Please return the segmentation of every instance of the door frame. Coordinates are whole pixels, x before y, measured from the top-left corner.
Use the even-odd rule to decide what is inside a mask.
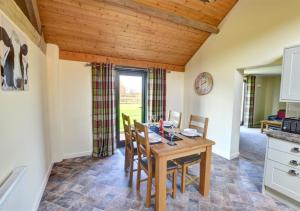
[[[142,78],[142,108],[141,110],[142,114],[141,114],[143,124],[146,120],[147,104],[146,100],[147,98],[147,71],[146,69],[130,67],[118,66],[115,67],[116,75],[115,83],[116,97],[116,106],[115,104],[116,112],[116,144],[117,148],[124,147],[126,143],[122,140],[120,140],[120,129],[119,125],[120,117],[120,104],[119,94],[120,83],[119,85],[121,75],[132,76],[141,76]]]

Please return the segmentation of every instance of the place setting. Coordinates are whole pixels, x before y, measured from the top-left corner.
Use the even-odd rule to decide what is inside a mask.
[[[149,133],[150,141],[150,145],[162,143],[161,139],[164,138],[169,141],[166,143],[171,146],[173,146],[178,145],[174,142],[182,140],[183,139],[177,136],[176,137],[176,133],[175,122],[171,121],[163,121],[161,120],[157,123],[154,119],[156,120],[155,116],[150,119],[153,121],[149,121],[148,123]]]
[[[195,129],[187,128],[183,130],[179,133],[182,135],[189,138],[194,138],[201,137],[201,134],[197,132],[197,130]]]

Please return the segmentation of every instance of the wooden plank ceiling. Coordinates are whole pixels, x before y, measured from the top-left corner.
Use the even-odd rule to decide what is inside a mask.
[[[204,3],[200,0],[136,0],[132,1],[141,6],[139,10],[120,4],[131,1],[119,0],[38,0],[38,6],[44,35],[46,42],[57,44],[62,51],[98,55],[122,59],[135,60],[179,66],[184,66],[209,36],[211,33],[188,26],[184,24],[178,24],[167,19],[163,19],[161,14],[155,15],[151,15],[143,10],[148,8],[152,11],[160,11],[168,17],[172,16],[194,22],[217,27],[226,15],[232,8],[238,0],[218,0],[213,3]]]

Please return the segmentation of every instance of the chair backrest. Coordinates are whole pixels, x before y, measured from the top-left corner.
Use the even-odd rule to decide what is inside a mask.
[[[134,139],[131,126],[130,117],[127,115],[123,113],[122,114],[123,123],[125,138],[125,147],[132,152],[134,151],[133,142],[133,137]]]
[[[202,137],[205,138],[206,138],[207,134],[208,122],[208,118],[203,117],[195,115],[191,115],[190,118],[189,124],[189,128],[195,129],[200,133],[202,133]]]
[[[151,154],[150,146],[149,142],[148,131],[148,127],[134,120],[135,132],[137,142],[138,154],[140,160],[142,157],[146,157],[148,162],[148,170],[151,170],[152,165]]]
[[[182,113],[181,112],[173,111],[170,110],[169,112],[169,116],[168,120],[171,121],[175,122],[175,126],[176,128],[180,128],[181,122]]]

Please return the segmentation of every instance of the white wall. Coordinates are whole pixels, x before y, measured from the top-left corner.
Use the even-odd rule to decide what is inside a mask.
[[[63,150],[63,158],[76,157],[86,155],[90,155],[92,151],[92,109],[91,72],[90,67],[85,66],[86,63],[82,62],[76,62],[64,60],[59,60],[59,74],[60,100],[62,112],[61,113],[62,134]]]
[[[216,145],[212,148],[215,152],[227,158],[232,158],[238,155],[240,107],[242,86],[240,74],[236,69],[244,67],[255,66],[269,64],[281,57],[282,57],[284,47],[294,45],[300,43],[300,1],[296,0],[289,0],[288,2],[280,0],[240,0],[237,4],[220,25],[220,33],[216,35],[212,35],[198,51],[189,62],[186,66],[185,83],[185,90],[184,94],[185,100],[185,118],[191,113],[209,117],[208,138],[216,141]],[[193,89],[193,82],[198,74],[203,71],[210,72],[214,78],[214,88],[210,94],[202,97],[196,95]]]
[[[167,84],[166,103],[166,107],[167,115],[170,110],[178,111],[183,113],[184,109],[184,73],[180,72],[170,72],[172,73],[167,73],[167,77],[166,78]]]
[[[60,96],[59,77],[59,50],[58,46],[51,44],[47,44],[46,58],[47,64],[47,70],[46,79],[44,84],[46,85],[47,89],[46,95],[47,99],[46,105],[47,109],[45,113],[47,120],[48,135],[50,144],[51,153],[51,157],[52,161],[56,162],[60,162],[63,157],[63,144],[62,133],[61,110]]]
[[[45,109],[44,104],[45,84],[44,86],[46,67],[46,57],[35,44],[30,41],[28,37],[24,34],[27,39],[29,52],[28,56],[29,62],[29,91],[2,91],[0,87],[0,115],[1,119],[0,124],[0,183],[4,180],[13,169],[18,166],[23,165],[27,166],[27,171],[24,176],[20,181],[4,203],[3,210],[12,211],[24,211],[33,210],[38,207],[39,200],[43,191],[43,186],[47,181],[48,172],[51,166],[51,162],[49,150],[49,145],[45,134],[44,113]]]

